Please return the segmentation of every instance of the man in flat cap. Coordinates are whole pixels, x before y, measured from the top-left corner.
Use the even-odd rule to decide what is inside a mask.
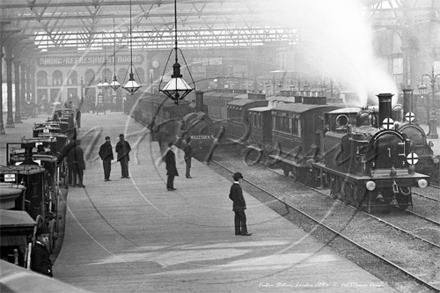
[[[237,172],[233,174],[234,183],[231,185],[229,197],[233,202],[233,210],[235,214],[234,220],[235,228],[235,235],[250,236],[253,234],[248,233],[246,223],[246,216],[245,214],[246,204],[243,196],[242,189],[239,183],[239,179],[243,179],[241,172]]]

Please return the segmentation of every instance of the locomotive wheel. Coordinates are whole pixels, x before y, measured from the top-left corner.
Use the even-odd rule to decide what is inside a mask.
[[[55,219],[52,219],[49,224],[49,232],[50,230],[49,239],[49,245],[48,249],[50,254],[51,254],[54,252],[56,245],[56,240],[58,237],[57,228],[57,224]]]

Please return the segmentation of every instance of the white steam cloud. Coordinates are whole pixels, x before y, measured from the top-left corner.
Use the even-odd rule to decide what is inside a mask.
[[[397,94],[397,88],[386,68],[386,62],[375,56],[373,45],[373,29],[361,10],[361,1],[357,0],[273,0],[271,7],[278,7],[276,19],[291,25],[299,29],[301,51],[313,58],[320,64],[322,68],[309,68],[308,73],[320,73],[313,71],[324,70],[323,75],[330,76],[341,83],[350,87],[359,97],[360,105],[365,105],[369,96],[372,102],[378,102],[374,95],[387,92]]]

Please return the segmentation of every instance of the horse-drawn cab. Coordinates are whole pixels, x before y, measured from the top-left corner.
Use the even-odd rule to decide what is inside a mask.
[[[14,210],[26,211],[36,222],[37,228],[44,226],[50,230],[50,244],[49,251],[51,252],[55,246],[55,241],[58,235],[59,219],[59,196],[61,195],[60,182],[60,167],[58,163],[58,156],[51,154],[55,140],[25,139],[20,144],[16,143],[7,143],[7,161],[9,165],[0,167],[0,184],[8,184],[25,186],[23,194],[16,199]]]

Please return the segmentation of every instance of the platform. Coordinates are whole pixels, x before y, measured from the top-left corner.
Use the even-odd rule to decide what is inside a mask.
[[[177,167],[181,176],[175,179],[176,192],[167,191],[165,164],[155,164],[160,155],[157,143],[150,141],[142,126],[135,123],[124,114],[108,112],[104,115],[83,114],[81,136],[88,132],[83,141],[91,142],[99,135],[97,144],[82,145],[88,155],[88,160],[84,183],[87,188],[70,188],[67,200],[66,226],[63,245],[53,268],[55,278],[76,287],[93,292],[309,292],[396,292],[394,289],[316,240],[246,193],[248,228],[254,235],[247,237],[234,235],[232,204],[228,197],[231,181],[220,176],[198,161],[194,161],[191,173],[193,179],[185,179],[183,156],[178,156]],[[108,134],[112,139],[112,146],[116,145],[118,133],[124,133],[132,147],[130,166],[130,179],[121,179],[119,162],[112,164],[111,182],[104,182],[102,163],[97,157],[97,150]]]

